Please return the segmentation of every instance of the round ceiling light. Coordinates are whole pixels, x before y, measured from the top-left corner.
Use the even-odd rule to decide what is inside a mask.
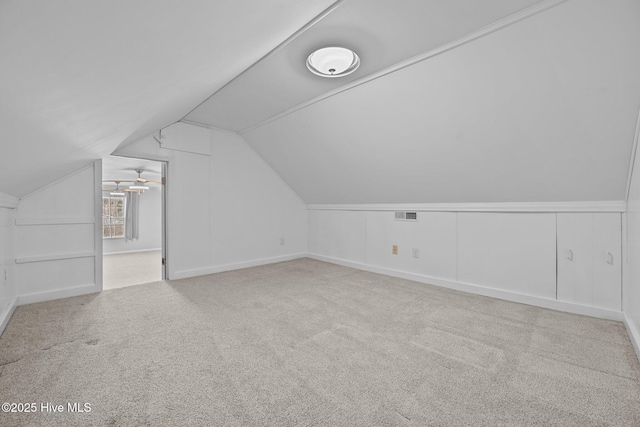
[[[329,78],[346,76],[354,72],[360,66],[360,59],[356,53],[346,48],[338,47],[326,47],[317,50],[308,56],[306,63],[308,69],[315,74],[320,76]]]

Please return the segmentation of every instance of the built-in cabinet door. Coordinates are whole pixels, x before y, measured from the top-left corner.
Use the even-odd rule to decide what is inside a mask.
[[[457,225],[458,281],[519,294],[549,299],[554,299],[556,295],[556,215],[551,213],[499,213],[477,212],[459,212]]]
[[[617,213],[559,213],[557,217],[557,300],[595,307],[616,310],[621,310],[621,216]]]
[[[610,213],[598,213],[593,215],[594,260],[593,264],[594,286],[594,298],[596,305],[617,310],[621,310],[621,289],[622,275],[621,264],[622,259],[621,250],[621,214]]]
[[[588,213],[584,214],[580,213],[574,214],[557,214],[557,300],[592,306],[593,262],[592,258],[593,246],[592,240],[593,220],[593,215]]]

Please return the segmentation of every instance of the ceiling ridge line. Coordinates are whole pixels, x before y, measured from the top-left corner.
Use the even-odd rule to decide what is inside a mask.
[[[325,17],[343,3],[346,0],[337,0],[300,28],[271,50],[234,77],[193,108],[178,121],[184,121],[184,119],[209,100],[226,87],[238,78],[260,63],[269,58],[294,40],[306,31]]]
[[[570,0],[543,0],[543,1],[507,16],[496,21],[453,41],[444,44],[438,47],[390,66],[311,99],[297,105],[236,132],[241,135],[251,131],[326,99],[398,71],[472,42],[486,36],[569,1]]]
[[[237,132],[231,129],[228,129],[210,125],[191,120],[182,119],[177,122],[178,123],[183,123],[208,129],[224,132],[228,133],[237,134]]]

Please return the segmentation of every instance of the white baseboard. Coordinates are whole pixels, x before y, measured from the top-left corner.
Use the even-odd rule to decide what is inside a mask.
[[[103,255],[108,255],[129,254],[136,253],[149,252],[162,251],[162,248],[154,248],[150,249],[143,249],[126,251],[108,252],[104,252]]]
[[[640,325],[638,325],[625,314],[624,317],[624,323],[638,359],[640,362]]]
[[[0,336],[1,336],[5,329],[10,319],[18,304],[17,298],[13,298],[10,302],[6,310],[2,313],[0,313]]]
[[[76,296],[99,292],[102,290],[95,284],[88,284],[74,287],[65,288],[48,291],[26,294],[18,296],[18,305],[22,305],[46,301]]]
[[[540,297],[526,295],[482,286],[474,284],[449,280],[373,266],[361,263],[309,253],[309,258],[371,272],[433,285],[470,293],[544,308],[610,320],[623,321],[623,312],[584,306]]]
[[[209,267],[196,269],[176,271],[170,278],[172,280],[180,279],[217,273],[252,267],[269,264],[293,260],[307,257],[307,253],[297,253],[288,255],[266,258],[247,261],[242,262]]]

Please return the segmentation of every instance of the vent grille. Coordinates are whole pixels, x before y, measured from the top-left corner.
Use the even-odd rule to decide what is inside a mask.
[[[406,221],[416,221],[418,220],[417,216],[417,212],[395,212],[395,216],[394,218],[395,220]]]

